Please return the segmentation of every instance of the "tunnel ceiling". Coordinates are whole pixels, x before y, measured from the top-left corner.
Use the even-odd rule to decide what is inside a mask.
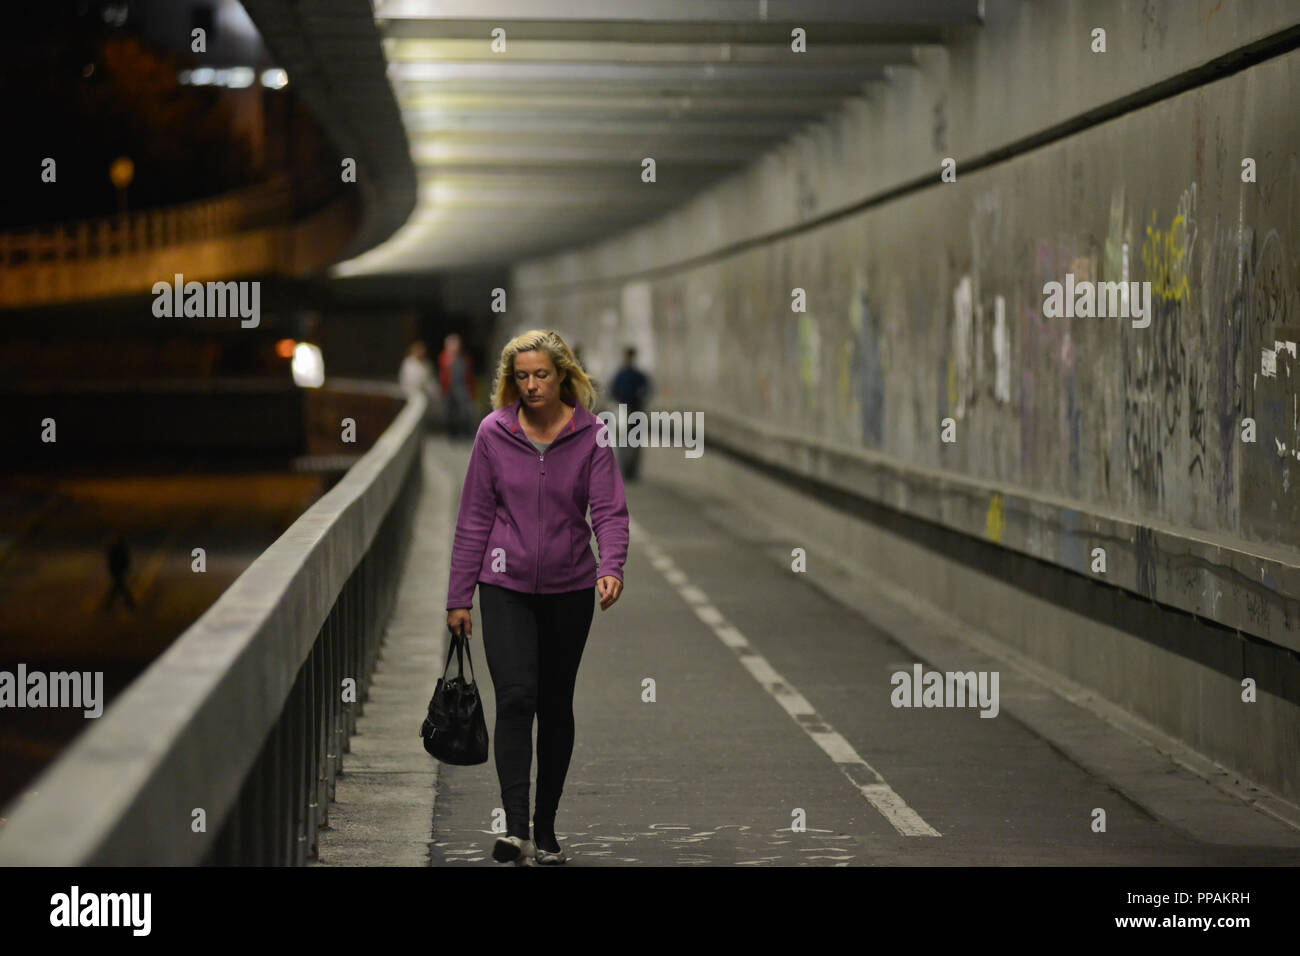
[[[887,66],[912,63],[916,44],[944,43],[954,28],[981,22],[982,0],[374,0],[374,17],[415,173],[416,199],[410,217],[385,242],[336,267],[336,274],[348,275],[490,267],[586,244],[659,215],[756,158],[875,80],[885,79]],[[806,30],[807,53],[792,53],[792,29]],[[642,183],[642,161],[655,159],[656,183]],[[335,58],[350,57],[347,36],[333,38]],[[365,127],[376,141],[394,142],[397,136]],[[496,30],[504,30],[505,51],[492,49]],[[368,122],[381,125],[385,114],[378,108]],[[356,31],[355,44],[366,43],[365,31]]]
[[[359,228],[343,251],[343,259],[361,253],[390,237],[410,216],[415,205],[416,181],[403,126],[387,77],[380,36],[368,0],[314,0],[310,3],[289,3],[284,0],[240,0],[277,62],[288,74],[291,85],[320,121],[341,156],[356,160],[358,189],[362,190],[364,214]]]

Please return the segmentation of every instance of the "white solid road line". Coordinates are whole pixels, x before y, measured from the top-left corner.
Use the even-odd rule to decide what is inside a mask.
[[[816,712],[812,706],[748,641],[740,630],[728,622],[718,609],[710,604],[704,592],[689,583],[689,579],[675,564],[670,556],[663,552],[634,520],[629,520],[630,530],[652,565],[670,583],[696,614],[736,656],[749,673],[782,707],[800,727],[832,760],[872,806],[883,815],[900,834],[907,836],[941,836],[939,832],[929,825],[893,790],[879,773],[837,732]]]

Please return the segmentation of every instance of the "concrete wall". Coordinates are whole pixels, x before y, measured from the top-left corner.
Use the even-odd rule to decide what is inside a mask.
[[[599,245],[520,265],[512,274],[510,315],[501,332],[550,325],[583,342],[595,372],[608,375],[624,341],[639,342],[665,405],[747,415],[808,453],[786,455],[787,467],[824,479],[825,449],[872,456],[911,482],[960,484],[981,509],[976,536],[1088,575],[1095,527],[1125,521],[1134,533],[1114,544],[1127,566],[1116,583],[1140,595],[1264,638],[1289,661],[1300,648],[1300,416],[1300,363],[1285,343],[1300,343],[1300,121],[1300,11],[1293,3],[1127,2],[1052,3],[988,0],[986,24],[939,48],[737,176],[651,225]],[[1124,318],[1046,318],[1044,283],[1078,279],[1151,282],[1153,314],[1145,329]],[[1294,795],[1295,778],[1233,749],[1239,727],[1217,744],[1188,717],[1196,676],[1169,668],[1171,702],[1140,708],[1150,719]],[[1129,664],[1158,665],[1142,641],[1120,642],[1118,667],[1098,670],[1061,651],[1028,643],[1024,648],[1120,702],[1134,699],[1122,675]],[[1200,655],[1243,657],[1207,632]],[[935,520],[911,501],[877,498],[882,504]],[[957,182],[938,181],[943,157],[957,159]],[[1106,29],[1107,52],[1089,50],[1094,27]],[[807,292],[807,312],[791,312],[791,291]],[[1246,156],[1256,161],[1256,183],[1241,181]],[[955,421],[956,442],[940,441],[944,418]],[[1294,702],[1294,677],[1278,676],[1284,697]],[[1241,440],[1246,417],[1256,422],[1255,443]],[[1017,516],[1003,510],[1011,499],[1028,503]],[[1274,757],[1295,759],[1294,741]]]
[[[551,258],[523,264],[515,276],[521,288],[596,279],[668,265],[811,219],[937,170],[942,157],[977,157],[1141,91],[1153,89],[1186,72],[1296,26],[1297,12],[1291,0],[1274,0],[1218,4],[1216,0],[987,0],[985,26],[961,30],[945,48],[920,48],[917,68],[896,68],[887,84],[873,84],[864,98],[848,102],[843,112],[759,159],[759,163],[648,226],[584,250],[567,250]],[[1107,53],[1090,53],[1090,32],[1095,26],[1107,29]]]
[[[1292,52],[966,174],[962,157],[976,156],[1290,26],[1300,19],[1288,4],[1238,4],[1209,16],[1209,4],[1178,3],[1055,5],[990,2],[987,26],[950,49],[927,52],[923,65],[681,212],[617,241],[515,270],[512,305],[519,326],[554,325],[593,343],[599,373],[625,339],[643,342],[665,402],[741,409],[800,434],[881,452],[898,460],[1067,499],[1085,510],[1105,510],[1291,553],[1300,547],[1300,434],[1295,413],[1300,362],[1275,344],[1300,341],[1300,119],[1289,105],[1300,91],[1300,54]],[[1153,316],[1147,329],[1118,318],[1044,318],[1043,284],[1069,274],[1079,279],[1152,281]],[[921,175],[935,182],[836,221],[711,259],[707,253]],[[957,182],[940,185],[936,175],[943,154],[958,158]],[[1089,53],[1089,26],[1107,25],[1108,53]],[[940,442],[940,421],[949,416],[957,423],[955,444]],[[1243,157],[1256,160],[1258,183],[1241,182]],[[807,290],[808,312],[790,311],[794,287]],[[1240,422],[1256,419],[1256,443],[1243,444]],[[642,277],[645,270],[694,256],[706,258]]]

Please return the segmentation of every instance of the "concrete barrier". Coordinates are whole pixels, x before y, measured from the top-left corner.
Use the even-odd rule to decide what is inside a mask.
[[[416,395],[357,464],[271,546],[30,787],[30,792],[2,812],[9,819],[0,831],[0,865],[189,865],[205,862],[300,864],[314,852],[317,827],[325,819],[335,774],[367,685],[368,675],[402,566],[418,485],[423,397]],[[358,705],[341,703],[340,681],[355,678]]]

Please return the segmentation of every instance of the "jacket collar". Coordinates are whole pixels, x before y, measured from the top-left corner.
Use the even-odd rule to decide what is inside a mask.
[[[492,416],[501,427],[531,448],[531,444],[519,423],[519,410],[523,399],[517,400],[495,411]],[[557,442],[569,435],[576,434],[600,420],[575,397],[572,405],[574,413],[567,425],[563,428],[554,441]]]

